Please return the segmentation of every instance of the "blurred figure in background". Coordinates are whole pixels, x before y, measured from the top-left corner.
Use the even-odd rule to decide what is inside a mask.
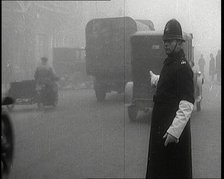
[[[211,82],[215,81],[214,80],[214,77],[216,72],[215,65],[215,60],[212,53],[210,54],[209,69],[209,75],[211,78]]]
[[[218,50],[216,57],[216,66],[217,80],[218,83],[221,83],[221,50]]]
[[[2,78],[3,86],[4,90],[8,89],[10,85],[10,84],[13,80],[12,75],[13,77],[13,65],[10,63],[8,63],[5,68],[2,68]]]
[[[199,60],[198,59],[198,64],[200,72],[202,73],[203,77],[205,77],[204,72],[204,68],[206,64],[205,60],[203,56],[203,54],[201,54],[201,56]]]
[[[37,68],[35,72],[34,76],[36,83],[36,87],[37,91],[44,91],[42,90],[47,88],[46,87],[51,90],[51,93],[50,93],[46,95],[40,95],[46,97],[40,97],[39,102],[41,102],[44,100],[48,100],[43,98],[51,96],[51,99],[54,100],[55,104],[53,105],[56,105],[58,96],[58,87],[56,81],[58,81],[58,77],[57,77],[53,68],[53,67],[48,64],[48,58],[44,57],[41,58],[41,63]],[[45,92],[47,91],[45,90],[44,90]]]
[[[54,81],[54,80],[56,77],[55,71],[54,71],[53,67],[51,67],[48,63],[48,58],[44,57],[42,57],[41,60],[41,64],[37,67],[35,72],[34,77],[37,83],[37,85],[45,84],[50,82]]]

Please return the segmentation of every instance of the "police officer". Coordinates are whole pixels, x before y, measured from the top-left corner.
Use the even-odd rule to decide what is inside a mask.
[[[171,19],[165,26],[163,37],[165,51],[167,55],[160,75],[156,75],[150,70],[151,84],[157,86],[156,93],[153,98],[154,104],[152,115],[149,145],[148,161],[146,178],[192,178],[191,142],[190,121],[189,121],[194,105],[194,96],[193,73],[191,68],[185,57],[183,49],[183,44],[184,40],[182,34],[181,24],[175,19]]]

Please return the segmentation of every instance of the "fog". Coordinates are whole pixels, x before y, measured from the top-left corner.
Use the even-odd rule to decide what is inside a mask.
[[[149,0],[141,0],[137,2],[134,0],[112,0],[110,1],[2,1],[2,56],[3,82],[8,88],[10,81],[33,80],[35,69],[40,63],[40,59],[44,56],[49,59],[49,64],[56,68],[56,72],[62,81],[66,79],[68,83],[77,83],[83,87],[82,81],[89,80],[93,82],[90,74],[86,66],[85,56],[86,41],[89,32],[86,31],[87,23],[96,18],[105,18],[129,16],[134,20],[139,19],[150,20],[154,25],[154,30],[162,32],[166,23],[173,18],[177,19],[180,23],[184,32],[193,34],[194,59],[196,66],[199,58],[203,53],[206,63],[205,67],[206,75],[208,79],[208,73],[210,54],[212,52],[215,58],[217,52],[221,47],[221,0]],[[60,54],[56,49],[58,48],[70,48],[70,52],[65,50]],[[109,41],[113,42],[121,37],[110,36]],[[102,25],[97,33],[101,34],[101,30],[107,25]],[[115,34],[112,27],[108,28],[111,34]],[[114,55],[115,48],[107,52]],[[129,59],[130,53],[127,53],[127,59]],[[121,53],[126,53],[124,49]],[[110,58],[115,58],[111,54]],[[122,69],[122,65],[118,65]]]
[[[194,58],[196,66],[201,53],[206,58],[205,77],[194,69],[194,77],[195,103],[191,118],[193,178],[221,178],[221,172],[221,75],[221,64],[214,70],[213,79],[209,77],[208,69],[211,52],[216,57],[217,52],[221,47],[221,0],[137,0],[79,1],[12,1],[4,0],[2,4],[2,97],[7,96],[14,98],[14,104],[2,105],[2,108],[10,117],[14,133],[14,149],[13,164],[10,168],[10,179],[30,178],[34,179],[49,178],[144,178],[147,167],[152,108],[154,104],[153,97],[156,91],[156,87],[150,84],[149,69],[158,75],[163,66],[166,55],[163,46],[162,34],[165,24],[173,17],[179,21],[184,32],[194,34],[186,37],[184,47],[187,61]]]
[[[156,30],[162,31],[167,21],[174,17],[181,23],[183,31],[193,34],[193,45],[195,48],[195,61],[199,60],[200,54],[204,54],[205,59],[208,63],[210,53],[217,54],[217,50],[221,48],[221,0],[149,0],[141,0],[137,2],[134,0],[113,0],[111,1],[59,1],[55,2],[51,1],[2,1],[2,8],[3,11],[2,16],[3,59],[10,59],[17,70],[16,64],[26,69],[26,76],[32,77],[35,67],[39,62],[40,56],[47,56],[52,64],[52,48],[65,46],[72,47],[85,48],[85,27],[88,21],[95,18],[130,16],[134,19],[147,19],[153,22]],[[207,64],[206,70],[209,68]]]
[[[167,1],[159,0],[139,0],[137,4],[135,0],[127,0],[126,3],[126,14],[135,17],[142,17],[151,19],[155,25],[155,29],[162,31],[167,21],[172,18],[175,18],[181,23],[183,31],[192,33],[194,38],[193,43],[195,47],[196,52],[195,56],[197,60],[202,52],[208,63],[210,53],[217,54],[217,50],[221,48],[221,0],[165,0]]]

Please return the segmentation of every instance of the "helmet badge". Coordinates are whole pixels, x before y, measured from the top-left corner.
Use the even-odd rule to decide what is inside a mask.
[[[169,30],[169,28],[167,26],[165,29],[165,32],[168,32]]]

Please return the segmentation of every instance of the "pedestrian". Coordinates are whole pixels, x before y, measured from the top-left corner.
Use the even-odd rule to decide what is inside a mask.
[[[221,50],[218,50],[216,57],[216,66],[217,80],[220,84],[221,82]]]
[[[201,56],[199,60],[198,61],[199,69],[201,72],[203,76],[204,77],[205,77],[204,72],[204,68],[206,64],[205,60],[203,56],[203,54],[201,54]]]
[[[160,75],[156,75],[150,70],[151,84],[157,86],[155,95],[153,96],[154,105],[152,113],[149,145],[148,160],[146,178],[179,178],[177,179],[186,178],[192,178],[192,167],[191,144],[190,117],[194,107],[194,94],[193,73],[191,68],[185,57],[183,49],[183,43],[185,40],[183,39],[181,25],[176,19],[171,19],[165,26],[163,37],[165,51],[167,55]]]
[[[54,68],[48,64],[48,58],[44,57],[41,58],[41,63],[36,69],[34,76],[36,83],[36,88],[37,90],[41,90],[43,86],[50,86],[52,90],[52,94],[57,101],[57,99],[58,87],[56,82],[58,79],[58,78],[55,73]]]
[[[6,81],[5,85],[6,89],[8,89],[10,85],[11,82],[13,82],[13,77],[12,79],[13,75],[13,67],[12,63],[8,63],[6,67],[6,71],[5,76],[6,78],[4,79],[6,79],[5,83]]]
[[[211,82],[215,81],[214,80],[214,76],[216,72],[215,65],[215,60],[212,53],[210,54],[209,69],[209,74],[211,78]]]
[[[48,64],[48,58],[44,57],[42,57],[41,60],[41,64],[37,67],[35,72],[34,77],[38,85],[39,84],[45,84],[53,81],[57,78],[53,67]]]

